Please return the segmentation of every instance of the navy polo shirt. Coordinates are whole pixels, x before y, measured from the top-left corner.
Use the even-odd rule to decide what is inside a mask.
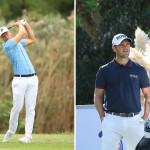
[[[105,89],[104,97],[105,109],[114,112],[124,113],[133,112],[139,112],[141,111],[140,92],[140,88],[144,88],[150,86],[149,80],[147,74],[147,73],[144,67],[134,62],[130,59],[129,60],[127,64],[125,66],[121,65],[114,59],[113,61],[99,68],[98,72],[96,76],[95,88],[100,88]]]

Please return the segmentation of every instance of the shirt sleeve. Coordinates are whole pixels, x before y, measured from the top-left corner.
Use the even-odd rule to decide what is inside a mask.
[[[24,48],[25,46],[25,40],[24,39],[20,41],[20,43]]]
[[[95,88],[100,88],[105,89],[106,85],[106,82],[105,77],[106,79],[104,69],[103,67],[100,67],[96,75]]]
[[[143,66],[142,70],[142,74],[140,82],[140,88],[142,88],[150,86],[149,79],[145,68]]]

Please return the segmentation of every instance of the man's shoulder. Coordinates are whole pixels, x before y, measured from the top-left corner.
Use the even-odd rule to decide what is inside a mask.
[[[112,67],[113,61],[110,61],[112,62],[108,62],[107,64],[101,66],[100,68],[105,70],[106,69],[110,69],[108,68]]]
[[[144,69],[146,68],[144,66],[133,61],[132,60],[133,67],[135,67],[143,70]]]
[[[11,51],[15,48],[15,44],[13,39],[11,39],[7,40],[4,44],[3,42],[3,50],[6,54],[8,52],[6,51]]]
[[[98,72],[101,73],[105,73],[110,70],[111,67],[112,69],[112,62],[108,62],[108,63],[99,67]]]
[[[13,44],[14,45],[15,44],[13,38],[10,39],[8,39],[4,44],[3,42],[3,46],[7,46],[7,47],[12,45]]]

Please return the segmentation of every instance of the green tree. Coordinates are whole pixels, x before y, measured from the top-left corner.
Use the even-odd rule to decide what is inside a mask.
[[[63,16],[65,17],[71,14],[71,12],[74,8],[74,1],[72,0],[54,0],[56,1],[50,0],[1,0],[0,9],[0,15],[1,19],[3,16],[6,20],[7,21],[14,19],[15,19],[22,16],[23,12],[23,10],[26,10],[28,14],[29,11],[33,11],[40,14],[45,15],[49,13],[55,13],[53,14],[59,13]]]

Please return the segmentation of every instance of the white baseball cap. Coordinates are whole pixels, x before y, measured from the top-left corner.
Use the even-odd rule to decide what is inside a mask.
[[[0,28],[0,36],[4,33],[9,31],[7,27],[4,26]]]
[[[124,34],[118,34],[114,36],[112,40],[112,46],[119,45],[122,41],[126,39],[130,42],[133,41]]]

